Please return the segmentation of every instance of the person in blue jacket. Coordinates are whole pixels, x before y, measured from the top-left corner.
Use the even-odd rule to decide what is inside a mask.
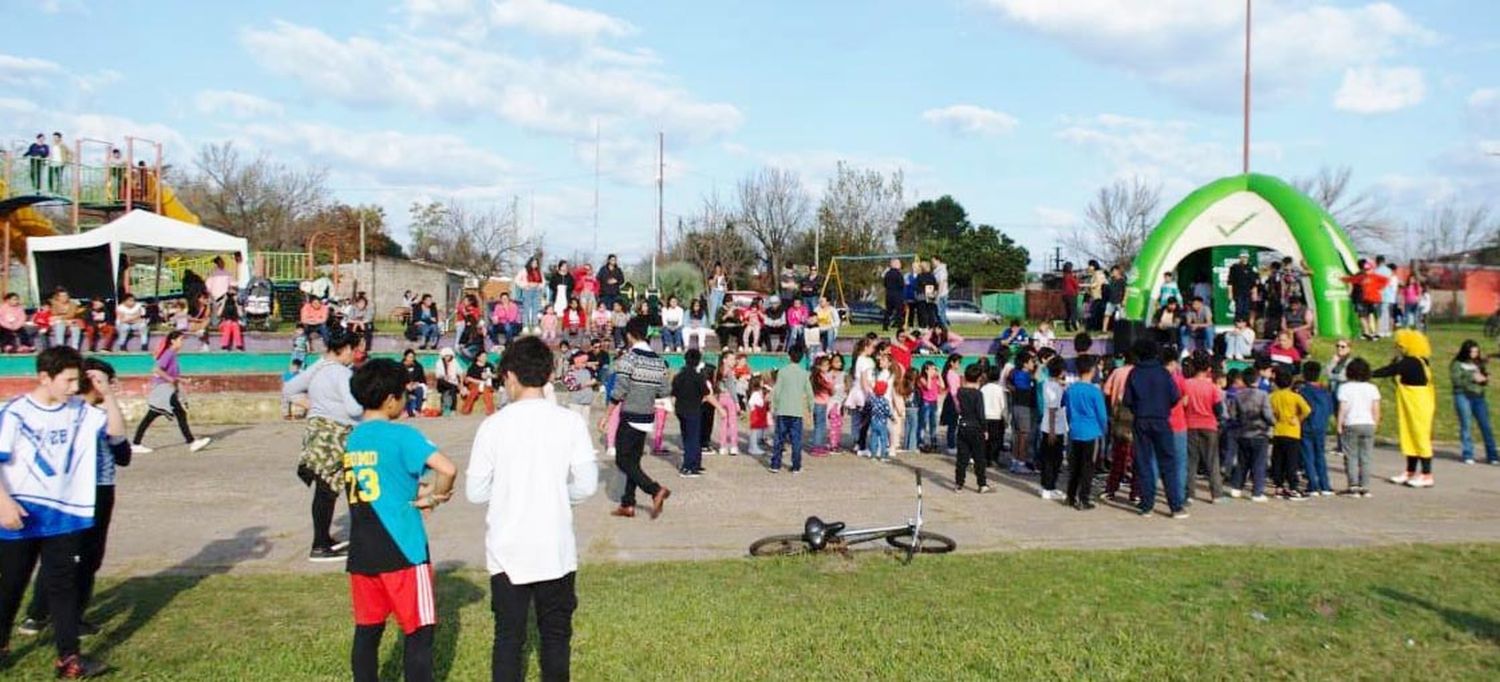
[[[1308,361],[1303,364],[1302,378],[1303,382],[1297,390],[1311,408],[1311,412],[1302,425],[1302,453],[1303,467],[1308,480],[1307,487],[1308,495],[1334,496],[1327,470],[1325,447],[1329,421],[1333,416],[1335,408],[1332,394],[1319,380],[1322,367],[1317,361]]]
[[[1142,516],[1150,515],[1155,503],[1158,472],[1165,490],[1172,519],[1183,519],[1189,517],[1183,506],[1183,487],[1178,479],[1180,467],[1169,420],[1171,411],[1183,398],[1172,376],[1160,361],[1160,348],[1156,342],[1146,339],[1139,342],[1135,349],[1139,361],[1126,382],[1122,403],[1134,414],[1133,436],[1137,451],[1135,459],[1136,480],[1140,483],[1140,505],[1137,512]]]

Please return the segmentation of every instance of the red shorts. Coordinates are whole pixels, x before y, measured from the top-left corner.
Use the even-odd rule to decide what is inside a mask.
[[[433,588],[433,575],[430,562],[400,570],[374,575],[350,574],[350,583],[355,625],[380,625],[385,623],[389,616],[394,615],[404,634],[409,635],[422,627],[436,624],[435,600]]]

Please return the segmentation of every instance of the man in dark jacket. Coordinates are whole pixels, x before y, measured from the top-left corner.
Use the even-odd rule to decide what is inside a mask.
[[[685,478],[696,478],[702,475],[702,445],[701,438],[702,414],[701,409],[708,394],[709,385],[705,378],[699,374],[698,368],[701,363],[701,350],[691,347],[685,354],[683,367],[672,380],[671,393],[674,403],[674,411],[678,418],[683,447],[682,461],[679,475]]]
[[[620,299],[621,287],[625,280],[625,276],[618,263],[618,257],[614,254],[608,254],[605,265],[600,270],[597,277],[599,285],[598,303],[608,310],[612,308],[614,303]]]
[[[1160,363],[1160,349],[1153,340],[1141,340],[1134,350],[1140,359],[1126,381],[1123,398],[1124,405],[1134,414],[1135,473],[1140,489],[1140,514],[1144,516],[1151,514],[1155,502],[1158,468],[1165,491],[1173,519],[1188,518],[1183,506],[1183,488],[1177,479],[1180,465],[1169,421],[1171,411],[1183,398],[1172,375]]]
[[[885,294],[885,306],[882,324],[882,330],[888,330],[893,323],[897,326],[904,326],[901,317],[901,311],[905,286],[905,282],[901,269],[901,261],[897,259],[891,259],[890,266],[883,276],[883,286]]]

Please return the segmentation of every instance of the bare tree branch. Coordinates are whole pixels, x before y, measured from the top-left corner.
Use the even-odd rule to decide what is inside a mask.
[[[703,198],[699,211],[685,221],[680,221],[667,249],[668,261],[686,261],[704,273],[711,273],[714,262],[722,263],[732,279],[743,276],[755,262],[756,252],[743,230],[737,229],[737,211],[724,203],[716,193]]]
[[[511,208],[476,208],[457,202],[446,203],[433,202],[428,204],[414,204],[411,209],[413,241],[411,248],[414,257],[430,260],[471,274],[481,280],[504,275],[523,258],[535,252],[536,244],[520,235],[520,226]]]
[[[1395,233],[1395,223],[1390,217],[1384,200],[1368,190],[1357,193],[1352,192],[1351,183],[1352,170],[1347,166],[1336,168],[1322,167],[1315,176],[1293,180],[1292,185],[1323,207],[1346,232],[1354,242],[1356,247],[1362,250],[1376,250],[1380,247],[1390,245]]]
[[[799,178],[791,171],[775,168],[766,168],[740,181],[738,188],[740,225],[760,247],[770,266],[770,273],[777,273],[782,264],[783,253],[790,248],[795,238],[806,229],[810,211],[810,200]]]
[[[1097,260],[1104,265],[1120,264],[1127,269],[1160,219],[1161,189],[1159,185],[1148,184],[1139,178],[1120,180],[1101,188],[1085,210],[1085,220],[1061,241],[1066,249],[1085,258]]]
[[[1500,234],[1500,221],[1487,206],[1463,207],[1452,201],[1432,209],[1423,217],[1420,230],[1421,235],[1416,245],[1417,255],[1425,260],[1437,260],[1448,259],[1485,246],[1495,239],[1494,235]]]

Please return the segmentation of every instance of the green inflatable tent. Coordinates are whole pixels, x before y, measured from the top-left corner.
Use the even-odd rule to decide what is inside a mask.
[[[1274,177],[1254,173],[1219,179],[1191,193],[1168,212],[1147,239],[1128,274],[1125,313],[1130,319],[1143,320],[1150,312],[1153,295],[1167,272],[1174,271],[1187,256],[1213,247],[1242,246],[1273,250],[1308,265],[1311,291],[1308,303],[1315,316],[1318,335],[1349,336],[1355,329],[1348,286],[1342,280],[1357,270],[1357,257],[1347,234],[1321,206],[1286,182]],[[1225,272],[1215,270],[1220,286]]]

